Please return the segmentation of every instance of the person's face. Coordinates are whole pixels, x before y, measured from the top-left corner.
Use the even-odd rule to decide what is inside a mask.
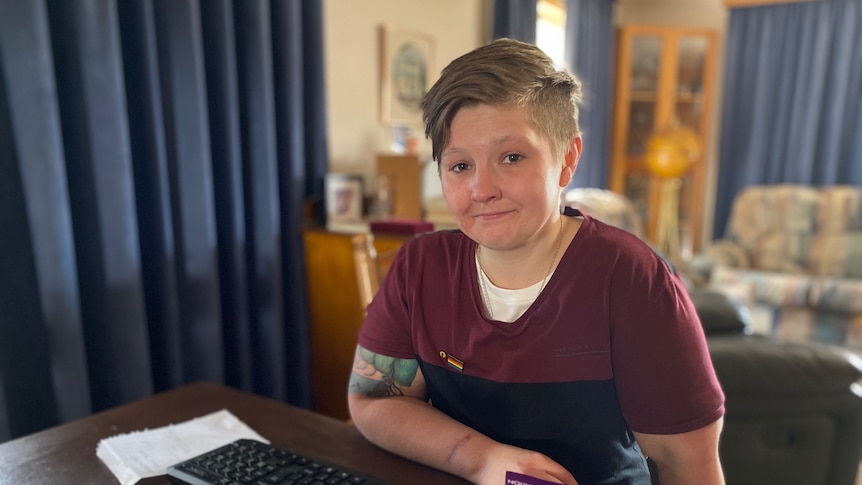
[[[563,160],[558,159],[549,140],[531,126],[521,108],[479,105],[460,109],[451,122],[449,143],[441,150],[440,165],[441,184],[444,197],[461,230],[477,243],[494,250],[518,249],[535,240],[549,224],[556,224],[559,215],[560,191],[571,180],[580,152],[580,137],[573,139]]]

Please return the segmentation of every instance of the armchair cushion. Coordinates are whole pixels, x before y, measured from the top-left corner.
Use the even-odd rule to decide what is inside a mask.
[[[849,392],[854,383],[862,377],[862,360],[852,352],[837,347],[810,343],[780,343],[761,336],[736,338],[709,338],[708,343],[714,366],[723,388],[728,395],[767,396],[784,398],[801,395],[815,396]]]
[[[752,249],[753,267],[767,271],[824,276],[831,276],[862,279],[862,230],[844,233],[814,233],[804,232],[774,231],[764,234]],[[725,261],[724,264],[738,268],[735,261]]]
[[[742,335],[750,333],[750,315],[748,309],[738,300],[730,297],[723,293],[707,289],[692,289],[689,294],[707,337],[715,335],[734,334]]]
[[[773,232],[814,232],[816,218],[818,211],[818,190],[812,187],[792,185],[777,185],[773,186],[755,186],[746,188],[739,193],[734,200],[725,237],[745,248],[754,248],[765,234]]]
[[[753,248],[752,258],[754,262],[753,266],[761,270],[795,274],[807,274],[812,243],[814,238],[812,233],[806,232],[774,231],[762,235],[761,238]]]
[[[862,230],[844,233],[822,233],[817,236],[812,243],[811,258],[809,262],[810,272],[817,275],[828,276],[837,276],[862,280]]]

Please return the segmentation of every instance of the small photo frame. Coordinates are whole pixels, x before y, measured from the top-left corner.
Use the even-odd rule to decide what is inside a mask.
[[[395,28],[389,25],[384,25],[380,27],[381,91],[381,121],[384,125],[401,124],[412,126],[422,126],[420,103],[422,98],[430,88],[435,62],[435,39],[430,35],[414,31]]]
[[[362,220],[363,214],[363,201],[364,197],[362,176],[347,174],[326,174],[325,179],[325,199],[327,219],[327,223],[334,222],[357,222]]]

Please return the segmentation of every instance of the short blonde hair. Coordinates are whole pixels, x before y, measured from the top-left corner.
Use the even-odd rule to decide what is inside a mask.
[[[578,117],[582,94],[580,81],[567,71],[556,69],[551,59],[536,46],[518,41],[504,38],[478,48],[456,59],[443,69],[440,77],[424,97],[421,103],[426,138],[431,138],[433,159],[439,163],[441,153],[449,140],[452,120],[461,108],[484,104],[491,106],[518,106],[524,109],[529,122],[550,141],[558,157],[564,156],[572,139],[580,134]]]

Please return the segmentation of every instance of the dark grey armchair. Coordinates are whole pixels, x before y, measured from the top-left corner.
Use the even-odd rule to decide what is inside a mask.
[[[726,417],[719,450],[728,485],[854,485],[862,454],[862,359],[848,350],[826,345],[809,343],[799,344],[781,343],[764,336],[749,335],[746,309],[723,294],[706,290],[692,290],[690,294],[705,330],[713,364],[726,396]]]

